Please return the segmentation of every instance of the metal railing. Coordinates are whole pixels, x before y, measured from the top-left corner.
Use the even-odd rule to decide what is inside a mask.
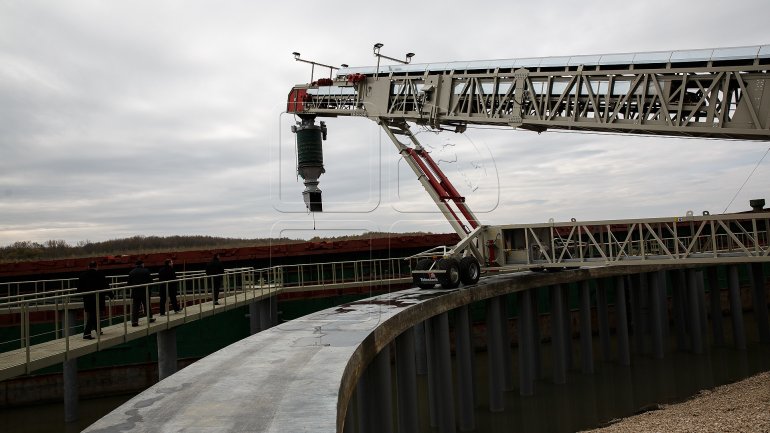
[[[506,264],[543,266],[569,264],[570,266],[595,263],[612,264],[658,261],[662,262],[683,261],[703,263],[727,260],[770,261],[770,247],[768,231],[770,224],[770,213],[749,213],[741,214],[663,219],[650,219],[596,222],[580,222],[503,226],[490,234],[501,233],[506,243]]]
[[[172,309],[166,309],[165,322],[176,321],[177,317],[200,316],[228,308],[233,303],[237,304],[270,291],[279,293],[283,291],[336,289],[342,286],[373,285],[391,281],[403,281],[410,273],[408,262],[400,258],[377,259],[274,266],[260,269],[246,267],[226,269],[222,277],[222,287],[219,296],[221,306],[203,306],[213,300],[212,278],[201,271],[179,273],[176,280],[128,286],[125,277],[111,277],[109,281],[110,288],[83,293],[76,293],[77,279],[46,280],[3,283],[4,296],[0,296],[0,318],[11,325],[0,328],[0,369],[3,364],[3,357],[24,355],[25,372],[31,371],[32,349],[62,341],[65,359],[75,345],[78,349],[86,344],[80,335],[84,330],[86,314],[78,321],[78,313],[83,311],[83,295],[94,295],[96,299],[96,341],[98,347],[104,337],[101,329],[110,327],[109,339],[121,338],[125,341],[130,329],[133,292],[140,291],[149,310],[142,313],[142,328],[149,329],[159,323],[147,319],[158,310],[160,291],[172,291],[172,284],[176,285],[180,313],[172,316]],[[114,334],[115,325],[122,325],[120,335]],[[165,296],[167,303],[171,297]]]

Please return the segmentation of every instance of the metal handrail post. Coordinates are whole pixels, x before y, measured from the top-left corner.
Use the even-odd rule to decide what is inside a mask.
[[[145,301],[146,299],[145,308],[146,324],[146,328],[149,329],[150,325],[150,312],[151,308],[150,303],[151,299],[150,298],[150,289],[148,284],[145,284]]]
[[[128,320],[126,312],[127,310],[126,288],[124,285],[121,289],[121,299],[123,308],[122,309],[122,315],[124,331],[124,340],[128,332],[128,323],[127,325]]]
[[[202,318],[202,306],[204,299],[208,299],[208,289],[207,289],[209,277],[205,276],[203,279],[198,281],[199,293],[199,303],[198,301],[199,309],[199,318]],[[212,306],[213,308],[213,301]]]
[[[170,306],[171,306],[169,294],[169,283],[167,280],[164,284],[165,287],[160,290],[165,290],[165,296],[161,304],[161,311],[165,311],[167,325],[170,320],[170,314],[171,310]]]
[[[65,359],[69,361],[69,347],[70,337],[71,331],[70,333],[69,314],[68,315],[69,307],[69,295],[64,300],[64,327],[63,332],[65,340]]]
[[[57,297],[55,298],[54,307],[54,315],[55,329],[54,338],[56,339],[60,338],[59,317],[59,298]]]
[[[114,292],[110,289],[109,295],[107,301],[108,301],[107,305],[108,311],[108,326],[112,326],[113,324],[113,318],[112,313],[114,298]]]
[[[31,353],[30,352],[31,348],[30,347],[31,341],[29,333],[30,333],[29,318],[29,306],[27,302],[22,304],[23,318],[23,323],[25,338],[25,346],[26,358],[25,373],[29,374],[30,372]]]
[[[98,343],[100,342],[101,328],[101,319],[100,317],[101,311],[99,300],[100,293],[98,292],[96,293],[95,294],[95,300],[96,322],[96,334],[97,346],[98,348]]]

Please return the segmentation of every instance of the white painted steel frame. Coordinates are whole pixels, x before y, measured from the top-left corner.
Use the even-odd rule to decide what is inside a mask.
[[[468,125],[490,125],[534,130],[561,129],[621,133],[759,140],[770,140],[770,91],[765,91],[770,85],[770,46],[733,48],[729,55],[710,49],[707,54],[695,56],[692,52],[666,52],[667,55],[643,56],[661,53],[636,53],[629,59],[616,55],[617,63],[590,61],[575,64],[570,57],[542,59],[538,62],[459,62],[446,64],[445,68],[411,65],[377,76],[366,68],[342,69],[332,86],[302,85],[294,86],[308,93],[302,104],[303,113],[321,116],[364,116],[376,120],[407,121],[439,128],[462,130]],[[353,82],[347,80],[353,73],[366,75],[359,81]]]
[[[495,240],[501,232],[502,240],[497,244],[510,259],[506,258],[503,266],[526,267],[548,267],[679,263],[708,264],[735,262],[770,262],[770,244],[769,239],[770,213],[752,213],[644,219],[552,223],[523,225],[486,226],[481,241]],[[516,257],[510,253],[520,252]]]

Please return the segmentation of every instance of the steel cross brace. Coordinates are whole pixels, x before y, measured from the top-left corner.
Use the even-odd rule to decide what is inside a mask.
[[[481,227],[477,219],[465,202],[465,198],[461,196],[437,164],[412,133],[406,121],[390,121],[381,117],[378,122],[390,138],[404,159],[413,171],[424,188],[455,231],[462,240],[450,251],[458,253],[467,246],[477,260],[483,264],[483,257],[479,250],[471,241],[479,235]],[[398,139],[396,135],[406,136],[411,142],[414,147],[409,147]]]

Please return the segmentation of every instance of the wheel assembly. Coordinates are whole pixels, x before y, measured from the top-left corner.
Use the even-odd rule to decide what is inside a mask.
[[[445,271],[446,272],[435,273],[439,283],[445,289],[450,289],[458,287],[460,282],[460,273],[458,261],[452,258],[445,258],[437,261],[436,265],[436,269]]]
[[[465,285],[469,285],[477,283],[480,277],[481,272],[479,263],[474,256],[466,256],[461,259],[459,263],[459,277],[461,282]]]

